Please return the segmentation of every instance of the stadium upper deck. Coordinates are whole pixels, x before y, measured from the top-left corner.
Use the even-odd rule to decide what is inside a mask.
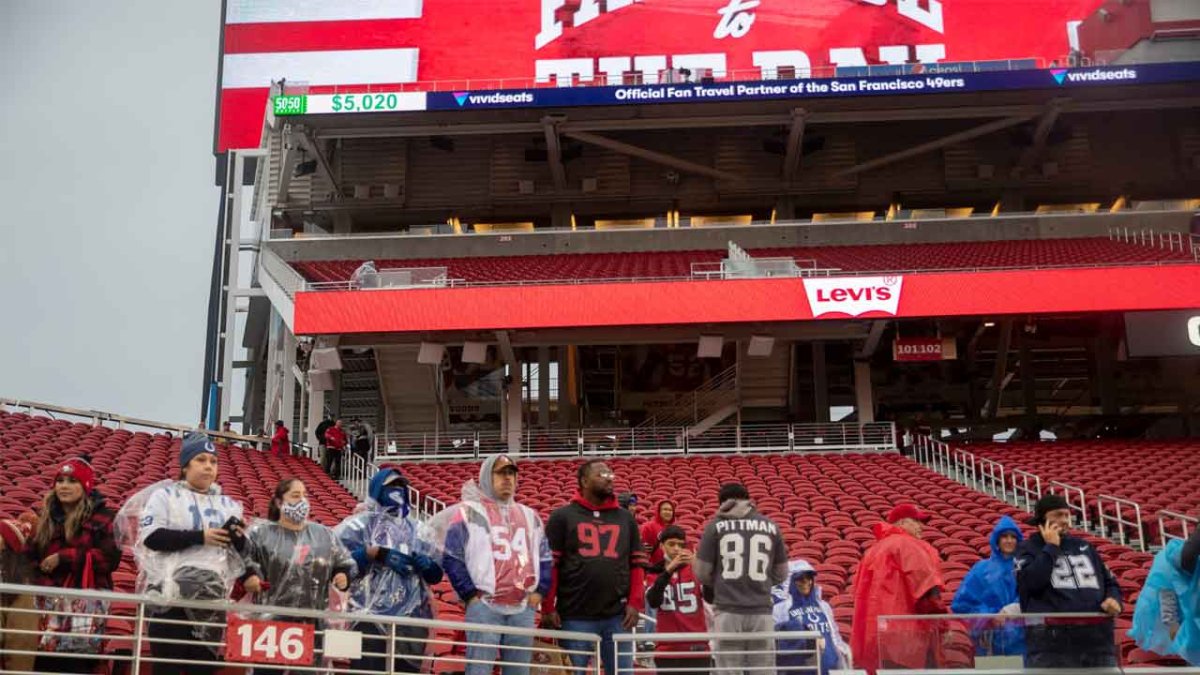
[[[447,423],[447,400],[401,401],[433,373],[397,366],[417,356],[386,351],[429,342],[455,357],[465,341],[493,345],[509,366],[552,359],[565,369],[575,345],[694,343],[701,334],[720,334],[732,342],[770,334],[794,354],[778,368],[795,377],[795,350],[818,338],[864,347],[880,340],[879,320],[911,320],[904,330],[938,335],[948,320],[982,323],[997,317],[1055,317],[1200,306],[1200,274],[1190,236],[1200,174],[1200,130],[1195,123],[1195,63],[1105,58],[1101,68],[1091,46],[1112,43],[1100,15],[1088,16],[1083,52],[1062,61],[982,66],[954,57],[941,64],[873,64],[864,71],[763,69],[697,70],[697,82],[668,81],[676,71],[627,81],[555,74],[533,84],[441,82],[422,66],[421,83],[276,83],[257,150],[231,154],[226,182],[254,189],[231,191],[230,212],[251,214],[224,241],[254,225],[262,231],[244,342],[253,352],[239,363],[257,363],[247,401],[269,418],[281,409],[312,419],[341,402],[338,376],[319,394],[302,371],[294,386],[261,380],[265,371],[311,363],[294,347],[332,349],[361,362],[352,380],[379,374],[378,424],[421,430]],[[369,292],[351,291],[353,271],[370,259],[392,279]],[[759,260],[751,274],[723,267],[732,243]],[[213,353],[213,382],[232,377],[234,357]],[[234,335],[236,302],[226,302],[223,336]],[[596,368],[576,365],[572,377],[591,379]],[[430,411],[400,423],[400,408]],[[1051,212],[1062,205],[1092,214]]]

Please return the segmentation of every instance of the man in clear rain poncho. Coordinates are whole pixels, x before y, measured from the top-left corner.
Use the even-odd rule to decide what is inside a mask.
[[[462,501],[431,518],[423,534],[437,552],[454,589],[465,605],[465,620],[469,623],[533,629],[536,609],[550,586],[553,560],[540,518],[534,510],[515,502],[518,468],[508,454],[487,457],[481,467],[478,482],[469,481],[462,488]],[[492,631],[467,631],[467,675],[490,674],[499,650],[503,675],[527,674],[533,640],[531,636],[502,635]]]
[[[351,585],[349,609],[353,612],[392,617],[433,618],[429,585],[438,583],[443,577],[443,570],[429,554],[429,547],[417,537],[419,524],[410,513],[408,483],[396,468],[384,468],[370,480],[367,501],[358,513],[350,516],[335,528],[335,533],[357,563],[358,576]],[[419,672],[424,663],[411,657],[423,655],[430,630],[425,627],[396,625],[396,643],[394,667],[399,672]],[[389,625],[360,622],[353,629],[364,633],[363,658],[352,662],[350,669],[384,671],[386,664],[386,641],[372,637],[388,635]]]

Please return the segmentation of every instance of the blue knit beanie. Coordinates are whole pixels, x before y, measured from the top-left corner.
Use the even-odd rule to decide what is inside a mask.
[[[215,456],[218,454],[215,446],[206,434],[193,433],[185,436],[182,441],[180,456],[180,467],[184,468],[197,456],[203,453],[210,453]]]

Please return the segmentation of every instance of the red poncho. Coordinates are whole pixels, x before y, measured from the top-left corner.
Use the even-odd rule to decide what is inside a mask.
[[[898,625],[884,637],[882,646],[878,632],[878,616],[946,613],[937,595],[929,596],[930,591],[943,587],[939,556],[929,544],[914,537],[895,525],[880,523],[875,525],[874,532],[878,540],[866,553],[860,563],[854,581],[854,613],[851,638],[851,649],[856,666],[873,673],[880,665],[881,645],[887,662],[897,668],[916,669],[930,667],[940,661],[937,650],[939,629],[933,622],[910,622]]]

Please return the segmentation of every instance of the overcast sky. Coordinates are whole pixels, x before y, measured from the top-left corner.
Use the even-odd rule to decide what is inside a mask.
[[[0,0],[0,153],[0,284],[4,317],[0,324],[0,396],[91,408],[174,423],[198,422],[210,272],[219,193],[213,184],[212,136],[219,36],[220,0]]]

